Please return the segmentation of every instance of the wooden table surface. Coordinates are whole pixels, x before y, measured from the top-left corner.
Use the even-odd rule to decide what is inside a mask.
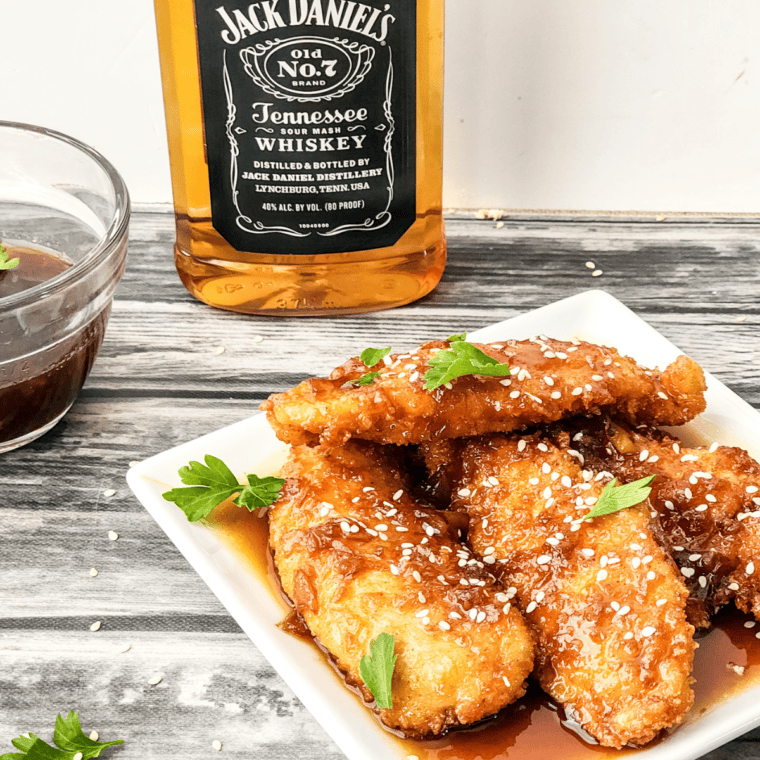
[[[249,416],[270,393],[286,389],[309,375],[322,375],[366,345],[412,346],[422,339],[473,330],[591,288],[602,288],[621,300],[755,407],[760,407],[760,223],[745,220],[505,218],[503,224],[461,216],[448,221],[450,260],[439,288],[420,302],[396,310],[343,318],[252,318],[210,309],[189,296],[177,278],[172,261],[173,216],[144,212],[133,215],[127,271],[118,289],[103,348],[81,396],[62,423],[39,441],[0,457],[0,753],[12,750],[10,739],[29,730],[51,740],[55,714],[76,708],[87,732],[96,727],[104,739],[123,738],[127,744],[106,754],[119,760],[190,759],[213,757],[337,760],[343,756],[128,490],[124,477],[130,463]],[[760,728],[703,757],[707,760],[760,758]],[[585,262],[593,261],[603,274],[595,278]],[[164,675],[158,687],[147,683],[156,672]],[[222,756],[211,748],[215,738],[223,742]],[[90,632],[93,621],[103,621],[100,631]]]

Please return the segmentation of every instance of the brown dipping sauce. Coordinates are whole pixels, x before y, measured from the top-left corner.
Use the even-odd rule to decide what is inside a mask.
[[[425,741],[397,739],[403,757],[413,756],[421,760],[546,760],[551,757],[566,760],[612,760],[637,754],[637,749],[617,750],[601,747],[585,733],[532,681],[525,696],[503,710],[494,718],[472,728],[451,731],[442,738]],[[696,651],[693,670],[695,701],[684,722],[699,716],[722,701],[760,683],[760,641],[754,636],[760,629],[760,624],[749,629],[743,623],[752,618],[729,606],[714,618],[714,626],[706,633],[697,633],[700,648]],[[268,548],[268,520],[227,503],[217,508],[208,522],[241,557],[245,565],[268,587],[275,598],[281,599],[282,595]],[[299,638],[308,638],[296,619],[288,615],[281,627]],[[663,732],[660,739],[646,746],[651,748],[678,728]],[[742,676],[730,669],[729,665],[745,668]]]
[[[38,430],[57,420],[73,403],[91,368],[104,334],[110,308],[109,306],[87,325],[70,336],[51,347],[14,362],[0,365],[0,446]],[[19,257],[19,265],[12,269],[0,270],[0,309],[4,308],[1,299],[21,292],[53,278],[70,267],[73,263],[48,252],[23,246],[7,246],[8,260]]]

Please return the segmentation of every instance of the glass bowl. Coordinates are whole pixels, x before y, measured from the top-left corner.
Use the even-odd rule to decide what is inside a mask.
[[[115,288],[122,275],[126,256],[130,200],[124,182],[112,165],[93,149],[61,133],[29,125],[0,121],[0,243],[10,251],[7,261],[12,261],[14,249],[51,255],[67,266],[55,276],[18,292],[0,296],[0,454],[34,440],[52,428],[72,406],[92,366],[104,335]],[[12,269],[0,270],[0,278],[17,277]]]

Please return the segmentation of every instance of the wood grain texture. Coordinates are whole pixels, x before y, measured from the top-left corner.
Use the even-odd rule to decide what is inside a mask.
[[[261,400],[311,375],[322,375],[369,344],[411,347],[421,340],[479,328],[591,288],[603,288],[619,299],[756,407],[760,407],[760,224],[745,221],[679,220],[673,222],[532,218],[485,221],[449,219],[450,261],[440,286],[424,300],[404,308],[357,317],[296,319],[243,317],[205,307],[188,295],[175,273],[172,259],[173,219],[169,214],[141,213],[133,216],[127,272],[118,290],[104,345],[80,398],[64,421],[40,441],[0,457],[0,751],[11,750],[9,739],[29,730],[50,737],[56,712],[77,708],[87,731],[97,727],[103,738],[125,738],[126,745],[112,754],[122,760],[213,757],[212,740],[222,740],[224,757],[317,760],[336,760],[343,757],[127,489],[124,475],[130,463],[253,414]],[[760,759],[760,729],[704,756],[704,760]],[[594,278],[585,262],[592,261],[604,274]],[[156,687],[146,683],[156,673],[165,677]],[[126,655],[115,652],[123,642],[133,646]],[[97,634],[88,629],[95,619],[103,622]],[[118,531],[118,541],[109,541],[108,530]]]

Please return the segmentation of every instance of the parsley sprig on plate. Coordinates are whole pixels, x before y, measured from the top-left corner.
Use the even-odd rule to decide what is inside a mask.
[[[456,378],[471,375],[484,375],[496,377],[508,377],[511,373],[507,364],[501,363],[470,343],[466,341],[467,332],[448,336],[449,349],[440,351],[429,360],[430,368],[423,377],[425,390],[434,390]],[[368,348],[361,352],[360,359],[369,370],[375,366],[390,353],[391,347],[377,349]],[[381,373],[371,370],[352,382],[357,386],[370,386]]]
[[[392,692],[392,677],[398,655],[394,654],[395,644],[395,637],[387,633],[383,632],[375,639],[370,642],[370,654],[363,656],[360,662],[360,676],[372,694],[378,707],[382,709],[391,709],[393,705]]]
[[[641,503],[649,497],[652,489],[649,487],[655,476],[651,475],[621,486],[617,486],[617,477],[606,485],[597,502],[585,517],[587,520],[596,517],[612,514]]]
[[[190,522],[195,522],[205,517],[219,504],[237,493],[234,503],[251,511],[257,508],[271,505],[279,496],[285,480],[273,476],[261,478],[254,474],[247,475],[248,485],[242,485],[223,461],[211,455],[205,455],[205,465],[194,460],[179,470],[180,479],[189,487],[172,489],[162,494],[163,498],[174,503],[183,510]]]
[[[447,383],[456,378],[469,375],[485,375],[495,377],[506,377],[511,374],[508,365],[501,363],[470,343],[465,341],[466,334],[450,336],[450,350],[441,350],[429,360],[431,368],[424,376],[424,386],[426,390],[433,390]]]
[[[108,742],[100,742],[92,739],[85,735],[81,728],[78,714],[71,710],[67,717],[57,716],[54,734],[54,740],[57,748],[44,741],[33,733],[13,739],[12,743],[21,753],[12,752],[0,755],[0,760],[71,760],[78,755],[84,760],[88,760],[99,757],[104,750],[111,746],[124,744],[124,740],[116,740]]]

